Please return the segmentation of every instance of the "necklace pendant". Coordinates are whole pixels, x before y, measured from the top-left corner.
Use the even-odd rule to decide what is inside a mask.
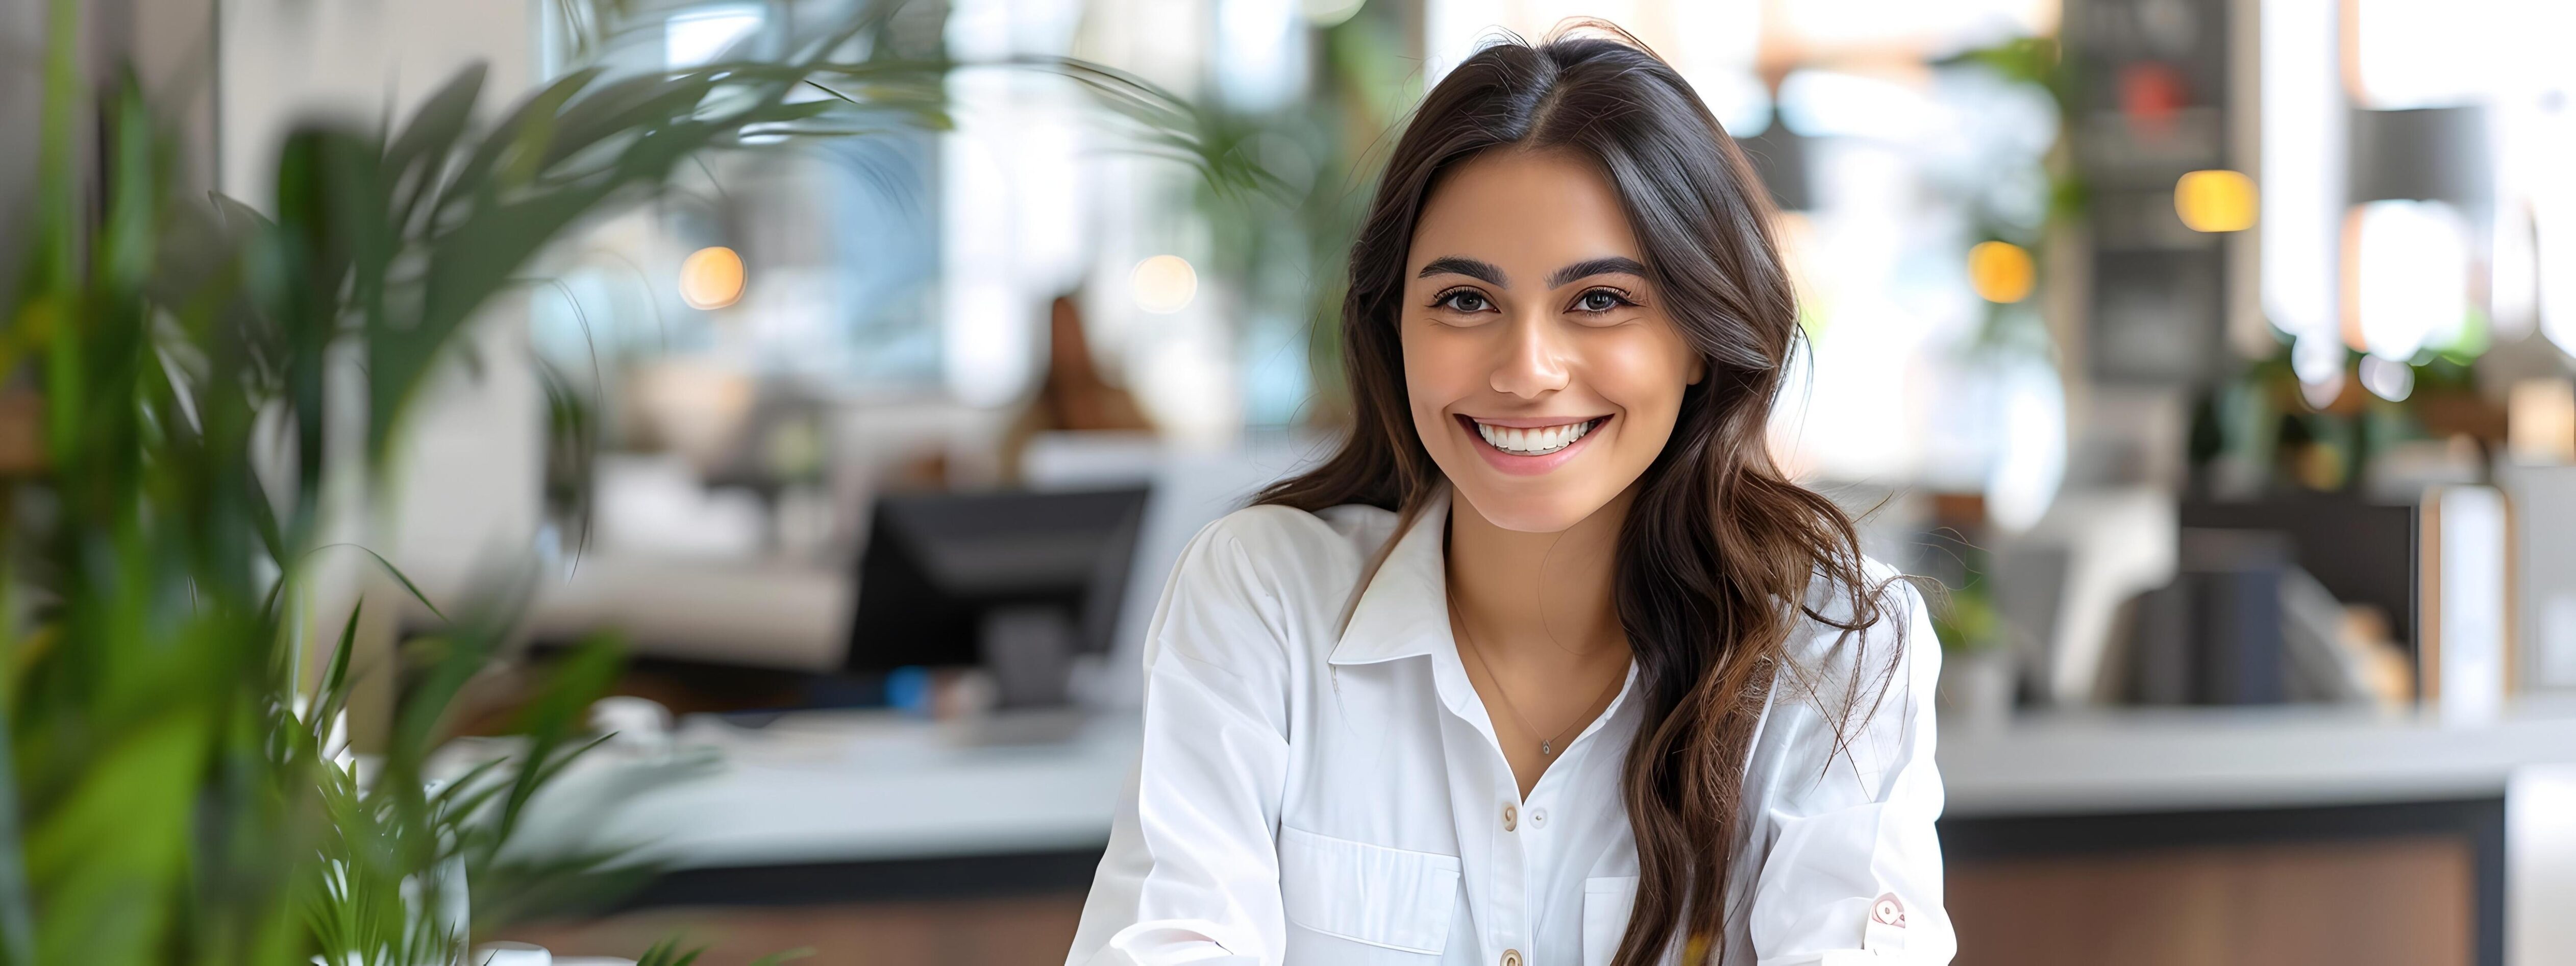
[[[1552,742],[1548,741],[1542,741],[1541,750],[1543,756],[1552,756]]]

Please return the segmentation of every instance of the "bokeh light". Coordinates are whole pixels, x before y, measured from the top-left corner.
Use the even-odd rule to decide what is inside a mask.
[[[2213,233],[2242,231],[2255,225],[2258,208],[2256,188],[2250,176],[2232,170],[2216,169],[2187,172],[2177,181],[2174,193],[2175,210],[2185,225],[2195,231]]]
[[[1197,272],[1188,261],[1176,255],[1163,254],[1147,258],[1138,263],[1131,275],[1131,285],[1137,305],[1148,312],[1163,314],[1178,312],[1193,300],[1198,286]]]
[[[1994,303],[2016,303],[2028,297],[2035,285],[2035,263],[2028,251],[2011,243],[1999,241],[1986,241],[1972,247],[1967,258],[1971,285],[1980,297]]]
[[[2562,465],[2576,461],[2576,383],[2564,378],[2535,378],[2516,381],[2508,391],[2508,451],[2516,462],[2531,465]]]
[[[2412,367],[2405,363],[2370,355],[2361,360],[2358,371],[2363,386],[2373,394],[2389,401],[2403,401],[2411,395],[2415,380]]]
[[[2467,314],[2470,259],[2465,226],[2456,211],[2441,202],[2395,200],[2372,202],[2359,208],[2348,236],[2351,264],[2346,283],[2351,325],[2346,337],[2357,337],[2357,348],[2388,359],[2407,360],[2425,348],[2447,348],[2458,336]]]
[[[734,250],[721,246],[710,246],[694,252],[683,261],[680,272],[679,289],[684,302],[693,308],[704,310],[720,309],[735,304],[742,296],[745,286],[745,268],[741,258]]]
[[[2340,341],[2310,333],[2297,336],[2291,355],[2293,371],[2302,383],[2319,384],[2340,379],[2344,371],[2347,349]]]

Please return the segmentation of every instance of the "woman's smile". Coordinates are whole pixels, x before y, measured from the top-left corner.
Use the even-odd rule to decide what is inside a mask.
[[[1490,418],[1457,414],[1456,421],[1480,445],[1470,444],[1497,470],[1516,475],[1534,475],[1549,472],[1574,458],[1588,440],[1610,420],[1611,416]]]

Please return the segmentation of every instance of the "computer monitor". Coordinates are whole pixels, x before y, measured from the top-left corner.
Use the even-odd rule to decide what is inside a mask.
[[[844,667],[851,672],[880,672],[907,666],[986,665],[1000,680],[1006,705],[1059,702],[1072,654],[1108,652],[1129,577],[1147,490],[1137,487],[1067,492],[1012,491],[888,496],[877,501],[858,570],[855,609]]]

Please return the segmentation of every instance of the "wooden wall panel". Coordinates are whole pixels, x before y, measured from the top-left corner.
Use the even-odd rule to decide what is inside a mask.
[[[2412,838],[2369,841],[2220,848],[1953,863],[1947,873],[1948,905],[1961,938],[1960,966],[2165,966],[2303,966],[2469,966],[2473,951],[2473,855],[2468,842],[2452,838]]]
[[[794,907],[657,908],[588,922],[516,928],[499,937],[543,945],[559,956],[616,956],[634,959],[659,938],[681,933],[689,944],[709,947],[696,966],[744,966],[764,955],[799,948],[813,950],[815,955],[795,962],[839,966],[1055,966],[1062,963],[1074,935],[1084,895],[1070,895],[905,903],[860,903]]]
[[[1961,937],[1961,966],[2470,966],[2473,946],[2473,855],[2464,839],[2426,837],[1959,862],[1948,869],[1948,904]],[[589,922],[519,928],[502,937],[546,945],[559,955],[637,956],[655,940],[678,932],[711,949],[701,966],[742,966],[765,954],[802,947],[816,950],[809,962],[851,966],[1050,966],[1061,962],[1078,920],[1082,898],[1079,893],[998,899],[801,906],[652,909]]]

